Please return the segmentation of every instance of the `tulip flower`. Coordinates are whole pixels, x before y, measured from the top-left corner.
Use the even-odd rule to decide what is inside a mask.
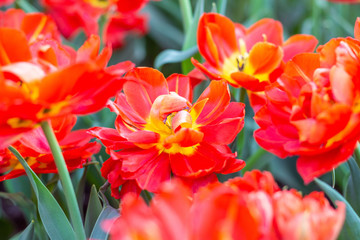
[[[206,239],[216,240],[221,239],[275,239],[291,239],[295,240],[306,239],[336,239],[339,234],[345,218],[345,203],[337,202],[338,208],[334,209],[321,192],[312,192],[309,196],[302,197],[300,193],[294,190],[280,190],[269,172],[262,172],[255,170],[245,174],[244,178],[234,178],[235,182],[215,183],[202,188],[194,195],[179,181],[165,182],[161,187],[159,193],[155,195],[148,207],[141,198],[137,198],[130,194],[126,195],[121,204],[121,216],[114,220],[106,220],[103,224],[104,228],[109,231],[111,239],[191,239],[195,240]],[[258,186],[250,189],[246,186]],[[269,185],[273,187],[270,191]]]
[[[200,18],[197,35],[197,40],[200,54],[205,58],[205,63],[201,64],[197,60],[192,59],[193,64],[212,79],[224,79],[230,84],[235,87],[243,87],[251,91],[263,91],[271,82],[271,75],[280,65],[282,61],[287,61],[292,58],[295,54],[302,52],[312,52],[315,48],[317,44],[316,38],[312,36],[302,34],[294,35],[283,43],[283,31],[281,23],[272,19],[263,19],[257,22],[248,28],[246,28],[240,24],[234,23],[226,17],[215,13],[206,13]]]
[[[296,56],[288,62],[282,75],[272,86],[265,90],[267,102],[255,115],[255,119],[260,127],[254,134],[256,141],[265,149],[282,158],[298,154],[297,167],[298,171],[306,183],[323,174],[332,170],[348,159],[353,152],[360,137],[360,118],[358,104],[359,88],[359,64],[360,42],[352,38],[338,38],[331,40],[323,46],[319,47],[318,54],[301,54]]]
[[[204,57],[205,63],[199,63],[195,58],[191,59],[194,65],[211,79],[217,80],[224,79],[231,85],[238,88],[241,87],[247,89],[251,105],[255,112],[265,103],[264,89],[272,83],[280,75],[283,70],[283,65],[295,55],[302,52],[313,52],[317,44],[317,40],[314,36],[302,34],[297,34],[292,36],[284,42],[283,39],[283,29],[280,22],[272,19],[263,19],[257,22],[248,28],[238,23],[234,23],[228,18],[219,14],[213,13],[205,13],[200,19],[197,34],[197,41],[200,54]]]
[[[134,65],[130,62],[125,62],[106,68],[107,63],[111,55],[111,48],[104,48],[99,56],[100,39],[96,36],[91,36],[77,52],[70,48],[61,45],[53,36],[59,36],[56,31],[55,24],[44,14],[30,14],[25,16],[20,10],[10,10],[1,15],[3,25],[0,28],[0,63],[1,67],[0,76],[0,147],[5,147],[20,138],[20,133],[39,127],[39,123],[48,119],[64,116],[68,114],[86,114],[94,112],[102,108],[105,104],[108,98],[121,89],[123,82],[122,75]],[[15,18],[19,21],[14,22]]]
[[[242,128],[244,123],[244,103],[230,102],[230,94],[226,82],[222,81],[211,82],[209,87],[205,90],[194,104],[191,103],[192,94],[190,80],[187,76],[175,74],[166,79],[159,71],[149,68],[135,68],[124,76],[128,79],[133,79],[124,83],[123,93],[117,95],[115,101],[110,103],[110,108],[118,115],[115,124],[116,129],[102,128],[93,128],[89,132],[100,139],[109,150],[122,150],[117,153],[119,159],[110,159],[108,164],[121,166],[121,178],[129,180],[136,180],[141,189],[146,189],[150,191],[157,191],[160,183],[169,179],[171,175],[182,178],[193,183],[193,185],[202,184],[214,180],[215,173],[221,173],[226,174],[238,171],[244,167],[244,161],[235,158],[236,156],[227,145],[231,143]],[[108,177],[110,184],[117,184]]]

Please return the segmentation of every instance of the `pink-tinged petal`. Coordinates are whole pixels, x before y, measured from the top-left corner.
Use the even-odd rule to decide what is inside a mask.
[[[116,113],[121,116],[121,117],[125,122],[130,123],[130,124],[140,128],[139,126],[147,124],[146,123],[146,119],[145,119],[137,112],[130,106],[126,99],[126,96],[122,93],[118,94],[117,95],[114,103],[108,102],[108,106],[110,110]]]
[[[313,52],[315,49],[318,43],[318,41],[314,36],[310,35],[301,34],[297,34],[292,36],[284,42],[283,47],[284,54],[283,61],[286,62],[290,60],[292,58],[297,54],[305,52]]]
[[[63,146],[73,145],[76,144],[83,145],[90,141],[92,138],[92,136],[84,129],[79,130],[73,131],[67,134],[66,137],[58,141]]]
[[[88,130],[88,133],[97,138],[108,148],[115,150],[119,150],[124,148],[125,146],[129,147],[133,147],[134,145],[135,144],[129,142],[124,138],[120,136],[116,129],[100,127],[93,127]]]
[[[345,43],[341,42],[339,47],[335,49],[337,60],[337,65],[333,67],[330,71],[330,80],[332,87],[332,91],[334,95],[335,100],[339,102],[347,104],[350,106],[352,105],[355,97],[355,90],[356,86],[354,82],[353,78],[358,72],[359,63],[357,62],[355,54],[351,48]]]
[[[135,196],[139,196],[142,190],[138,185],[136,181],[134,180],[128,180],[123,184],[122,184],[119,196],[120,199],[123,199],[126,194],[131,194]]]
[[[246,27],[239,23],[234,23],[235,25],[235,29],[236,39],[244,39],[246,35]]]
[[[180,74],[171,74],[167,79],[169,90],[170,91],[175,92],[180,96],[184,97],[186,99],[190,102],[192,102],[192,100],[193,90],[191,85],[191,81],[190,77]]]
[[[135,144],[147,144],[156,143],[159,141],[160,135],[157,133],[150,131],[143,130],[139,130],[128,134],[122,134],[122,136],[126,137],[127,140]]]
[[[228,158],[228,153],[224,153],[220,152],[213,146],[207,143],[202,142],[198,147],[194,147],[194,152],[192,155],[172,154],[169,155],[172,172],[176,175],[183,177],[198,177],[208,175],[209,173],[222,167],[224,163],[224,159]]]
[[[284,150],[284,145],[289,142],[295,141],[296,142],[299,140],[295,139],[290,139],[280,134],[274,126],[269,126],[268,128],[264,129],[257,129],[254,133],[254,137],[256,141],[261,147],[274,154],[281,158],[284,158],[290,155],[288,151]]]
[[[130,61],[124,61],[108,67],[106,68],[106,72],[107,72],[114,75],[121,76],[122,76],[127,72],[135,67],[135,64]]]
[[[348,160],[351,155],[356,147],[357,141],[352,141],[339,146],[339,147],[318,155],[301,155],[297,161],[297,169],[304,181],[306,185],[315,179],[314,178],[321,176],[321,175],[334,169],[344,162]]]
[[[257,22],[248,28],[246,34],[245,40],[247,49],[250,49],[256,44],[254,43],[266,41],[267,42],[272,43],[278,46],[282,46],[283,42],[283,30],[282,25],[280,22],[273,19],[262,19]]]
[[[128,72],[124,77],[135,80],[128,81],[124,84],[123,89],[126,96],[126,99],[130,106],[145,120],[149,115],[152,104],[158,96],[163,95],[169,93],[168,86],[165,78],[162,73],[157,70],[150,68],[134,68]]]
[[[155,147],[152,148],[146,149],[137,148],[124,150],[123,150],[119,153],[119,157],[120,155],[122,159],[122,171],[127,172],[134,172],[140,169],[145,165],[154,161],[160,154],[159,150]]]
[[[157,192],[159,189],[161,183],[170,180],[171,172],[169,161],[169,158],[167,154],[161,154],[157,157],[152,159],[146,163],[141,171],[141,175],[136,178],[136,180],[139,185],[142,189],[145,189],[151,192]]]
[[[203,57],[204,56],[205,60],[214,66],[220,67],[225,59],[231,56],[238,49],[237,42],[235,34],[235,25],[231,20],[226,17],[219,14],[213,13],[206,13],[200,18],[199,22],[197,34],[198,38],[197,40],[199,48],[199,51]]]
[[[95,60],[97,57],[99,52],[100,46],[100,37],[96,35],[92,35],[79,49],[77,52],[76,62],[88,61],[89,60]]]
[[[266,98],[264,92],[255,92],[249,91],[247,92],[250,103],[251,106],[255,114],[266,104]]]
[[[162,184],[161,189],[157,196],[153,201],[151,206],[155,215],[159,221],[159,226],[162,231],[163,239],[181,240],[188,239],[190,235],[190,219],[189,217],[192,201],[190,198],[191,194],[188,188],[182,184],[177,179],[172,181]]]
[[[199,189],[203,187],[206,187],[207,185],[219,182],[216,174],[214,173],[202,177],[196,178],[190,178],[175,176],[179,179],[181,179],[181,181],[185,186],[189,187],[192,191],[194,193],[198,192]]]
[[[150,117],[152,121],[161,121],[161,122],[165,121],[168,116],[172,113],[180,111],[191,107],[191,103],[186,99],[180,96],[173,92],[170,92],[172,93],[166,95],[162,95],[156,98],[151,107],[150,113]]]
[[[240,102],[230,102],[223,113],[217,118],[213,121],[208,124],[210,124],[214,125],[223,121],[227,119],[238,118],[243,118],[245,115],[245,104]]]
[[[148,30],[147,24],[148,20],[148,16],[143,14],[133,13],[127,14],[123,14],[119,13],[114,13],[109,16],[107,23],[104,28],[103,37],[104,35],[104,42],[105,42],[114,48],[119,48],[123,46],[125,42],[127,36],[131,34],[138,36],[145,34]]]
[[[243,118],[238,117],[240,118],[229,118],[224,120],[219,123],[213,125],[211,124],[203,126],[200,127],[200,131],[204,133],[204,137],[203,141],[214,144],[229,144],[234,140],[238,133],[243,128],[244,124]]]
[[[27,147],[28,147],[39,153],[48,153],[50,152],[50,148],[47,141],[45,136],[41,128],[37,128],[24,134],[22,136],[20,140],[21,143]]]
[[[208,99],[204,106],[200,114],[196,120],[196,123],[200,125],[205,125],[212,121],[218,117],[223,113],[230,102],[230,95],[228,87],[225,81],[211,81],[210,85],[203,92],[198,99],[196,103],[198,103],[205,99]]]
[[[201,71],[197,68],[196,67],[188,73],[187,76],[190,77],[190,78],[192,89],[200,83],[205,80],[207,80],[207,76]],[[191,60],[192,62],[192,59]]]

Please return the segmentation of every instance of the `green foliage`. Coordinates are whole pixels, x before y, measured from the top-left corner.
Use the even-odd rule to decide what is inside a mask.
[[[357,239],[358,236],[360,236],[360,219],[359,217],[351,206],[342,195],[332,188],[327,184],[319,179],[315,179],[316,184],[324,191],[331,200],[332,201],[334,205],[336,205],[336,201],[341,201],[345,203],[346,205],[346,217],[344,225],[340,235],[339,239]]]
[[[102,206],[99,198],[97,192],[95,185],[92,185],[91,189],[90,196],[86,213],[85,222],[85,231],[87,238],[89,238],[91,233],[102,210]]]
[[[52,239],[66,240],[71,239],[75,239],[75,234],[71,225],[63,211],[53,196],[50,192],[28,165],[25,161],[13,147],[9,147],[10,151],[15,155],[23,166],[25,170],[34,191],[37,199],[37,205],[40,216],[46,231]]]

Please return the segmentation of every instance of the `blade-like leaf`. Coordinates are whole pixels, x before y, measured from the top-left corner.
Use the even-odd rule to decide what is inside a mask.
[[[199,0],[196,5],[193,18],[192,23],[187,32],[186,33],[184,43],[181,50],[185,50],[190,49],[195,46],[197,46],[197,33],[198,23],[200,18],[204,11],[204,0]],[[182,60],[182,70],[183,74],[186,74],[190,72],[194,67],[190,59],[189,58]],[[197,54],[193,57],[200,61],[201,59],[201,54]]]
[[[195,8],[193,20],[191,25],[189,29],[186,33],[184,42],[183,46],[183,50],[188,49],[193,46],[196,46],[197,44],[197,33],[198,23],[200,18],[204,11],[204,0],[199,0]]]
[[[85,232],[87,237],[89,237],[99,216],[102,210],[102,207],[100,199],[99,199],[95,185],[92,185],[87,209],[86,213],[85,222]]]
[[[154,63],[154,67],[158,69],[159,69],[165,64],[169,63],[173,63],[182,62],[182,61],[187,59],[194,55],[198,50],[197,46],[195,46],[191,48],[183,51],[181,51],[170,49],[162,51],[156,58]]]
[[[348,185],[347,184],[346,198],[349,203],[358,215],[360,215],[360,187],[359,189],[360,183],[360,170],[358,166],[353,158],[352,158],[346,163],[348,163],[350,171],[350,175]]]
[[[104,231],[101,225],[104,220],[108,220],[113,219],[119,216],[119,214],[118,210],[110,206],[106,206],[102,211],[99,216],[96,222],[90,237],[90,239],[106,240],[109,234],[109,233]]]
[[[10,240],[25,240],[34,239],[34,221],[30,221],[32,222],[19,234],[11,238]]]
[[[50,192],[41,181],[38,177],[32,170],[15,148],[9,147],[9,149],[17,158],[23,166],[29,179],[32,186],[36,195],[38,203],[38,208],[39,214],[44,226],[46,231],[51,239],[67,240],[76,238],[74,231],[71,225],[63,211]]]
[[[360,236],[360,219],[350,205],[343,196],[334,189],[324,182],[319,179],[315,179],[316,184],[324,191],[334,204],[336,204],[335,201],[341,201],[345,203],[346,205],[346,217],[344,225],[342,231],[341,231],[339,239],[358,239],[358,236]]]

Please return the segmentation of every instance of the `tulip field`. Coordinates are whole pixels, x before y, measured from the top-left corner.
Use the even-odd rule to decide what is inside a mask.
[[[303,240],[360,239],[360,49],[360,1],[352,0],[125,0],[0,0],[0,239],[113,240]]]

